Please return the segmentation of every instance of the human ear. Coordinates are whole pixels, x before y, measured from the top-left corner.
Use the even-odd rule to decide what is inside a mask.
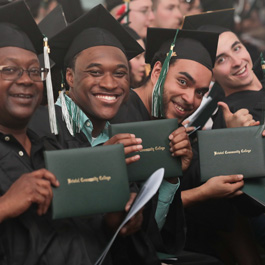
[[[73,69],[69,68],[67,68],[66,71],[66,80],[69,87],[72,88],[74,83],[74,73]]]
[[[160,61],[157,61],[154,66],[151,74],[151,80],[154,85],[155,85],[159,77],[162,67],[162,65]]]

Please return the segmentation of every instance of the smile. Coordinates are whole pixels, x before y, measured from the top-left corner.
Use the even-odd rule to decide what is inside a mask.
[[[238,72],[233,75],[241,75],[246,72],[247,69],[246,66],[244,67]]]
[[[185,109],[175,103],[174,104],[175,108],[180,111],[183,112],[185,111]]]
[[[95,98],[102,99],[108,101],[115,101],[118,97],[119,96],[113,95],[106,95],[102,94],[98,94],[94,96],[97,97]]]
[[[26,94],[16,94],[12,95],[13,97],[22,98],[28,99],[32,98],[32,95]]]

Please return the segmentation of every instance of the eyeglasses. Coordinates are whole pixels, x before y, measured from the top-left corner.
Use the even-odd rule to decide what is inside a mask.
[[[130,9],[130,11],[138,12],[144,15],[145,16],[149,16],[151,12],[152,12],[154,11],[150,8],[148,8],[146,9],[139,10],[135,9]]]
[[[12,66],[0,66],[0,70],[2,79],[11,81],[15,81],[17,80],[22,76],[24,72],[27,72],[28,75],[32,81],[37,82],[41,82],[45,80],[49,71],[49,69],[45,68],[39,68],[35,67],[30,69],[24,69],[20,67]]]

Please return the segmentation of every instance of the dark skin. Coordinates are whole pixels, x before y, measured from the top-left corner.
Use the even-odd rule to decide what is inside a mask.
[[[127,59],[124,53],[119,48],[108,46],[97,46],[86,49],[79,53],[75,62],[74,69],[68,68],[66,74],[66,79],[70,88],[69,95],[74,102],[78,105],[91,121],[93,125],[92,137],[96,137],[101,133],[105,126],[107,121],[112,119],[118,111],[122,103],[128,98],[129,90],[129,68]],[[108,140],[104,145],[123,144],[125,155],[143,149],[141,144],[142,140],[131,134],[119,134]],[[117,213],[110,213],[105,215],[105,223],[113,230],[117,229],[128,211],[134,199],[136,194],[133,193],[127,203],[124,211]],[[140,228],[142,221],[142,211],[139,211],[120,231],[120,235],[128,235],[135,232]],[[129,164],[140,159],[140,155],[136,155],[126,159],[126,163]]]
[[[35,82],[30,79],[27,73],[24,72],[22,76],[14,81],[10,81],[0,78],[1,92],[1,100],[0,131],[5,134],[13,135],[16,139],[24,148],[29,156],[30,155],[31,143],[26,133],[28,121],[41,101],[43,90],[43,86],[42,82]],[[52,200],[52,191],[51,186],[59,187],[59,183],[54,175],[45,169],[41,169],[30,173],[23,174],[18,180],[14,182],[6,193],[0,197],[0,222],[8,218],[13,218],[18,216],[27,210],[33,203],[37,203],[37,214],[42,215],[46,213]],[[0,48],[0,65],[20,66],[24,69],[29,69],[33,67],[39,67],[39,62],[36,54],[32,52],[19,48],[11,47]]]

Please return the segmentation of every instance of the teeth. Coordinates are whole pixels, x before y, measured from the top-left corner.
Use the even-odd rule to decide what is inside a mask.
[[[116,96],[102,95],[96,95],[97,99],[98,98],[109,100],[115,100],[116,98]]]
[[[239,75],[245,72],[246,68],[245,66],[241,71],[236,74]]]
[[[183,108],[175,104],[175,107],[179,110],[183,112],[185,110]]]

